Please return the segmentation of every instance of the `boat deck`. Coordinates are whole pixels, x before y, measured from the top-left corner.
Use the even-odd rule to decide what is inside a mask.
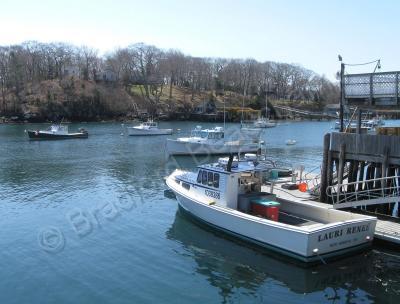
[[[275,183],[273,187],[273,193],[277,195],[277,199],[291,201],[318,206],[328,209],[332,209],[334,207],[330,204],[322,203],[315,200],[315,198],[307,192],[302,192],[298,190],[287,190],[282,188],[282,183]],[[378,219],[377,221],[374,238],[397,245],[400,245],[400,223],[394,222],[388,220]],[[271,185],[265,185],[262,187],[262,191],[271,192]]]
[[[311,220],[292,214],[284,212],[280,211],[282,212],[279,212],[279,222],[286,224],[300,227],[309,226],[320,225],[321,223]]]

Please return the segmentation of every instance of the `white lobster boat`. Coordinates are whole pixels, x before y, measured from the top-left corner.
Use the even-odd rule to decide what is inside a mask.
[[[315,262],[328,258],[340,256],[364,249],[372,243],[377,218],[317,206],[309,204],[278,199],[271,194],[261,191],[262,180],[265,167],[263,163],[255,160],[234,161],[232,157],[228,160],[222,158],[218,163],[199,166],[197,172],[191,172],[176,170],[166,179],[166,184],[174,193],[181,209],[198,220],[226,233],[297,259],[306,262]],[[271,216],[259,213],[259,204],[271,207]]]
[[[151,135],[170,135],[174,132],[173,131],[172,129],[159,129],[157,123],[151,120],[149,120],[149,121],[141,123],[139,126],[127,127],[129,137],[130,136],[134,136]]]
[[[276,121],[271,120],[261,117],[254,121],[254,127],[259,128],[269,128],[276,127],[277,125]]]
[[[202,129],[201,126],[197,126],[192,132],[190,137],[183,137],[175,139],[168,139],[166,148],[169,155],[206,155],[229,154],[234,154],[250,152],[255,152],[260,148],[260,144],[251,140],[242,141],[244,140],[227,141],[224,137],[224,129],[221,127],[216,127],[213,129]]]
[[[260,140],[263,130],[262,128],[258,128],[254,126],[254,122],[250,122],[242,121],[241,123],[239,137],[240,135],[240,139]]]

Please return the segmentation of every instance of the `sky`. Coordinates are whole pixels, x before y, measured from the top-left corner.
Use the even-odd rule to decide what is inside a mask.
[[[253,58],[261,62],[272,61],[298,64],[333,80],[340,67],[337,55],[341,54],[345,63],[361,63],[381,58],[382,71],[400,70],[400,62],[397,54],[400,48],[400,1],[394,0],[264,0],[192,0],[141,0],[96,0],[49,0],[34,1],[8,0],[0,0],[0,45],[5,46],[31,40],[43,42],[67,42],[78,46],[85,45],[97,49],[101,55],[111,52],[117,48],[140,42],[153,45],[163,49],[177,49],[188,55],[200,57]],[[348,73],[373,72],[374,66],[370,65],[359,68],[351,67],[346,68]]]

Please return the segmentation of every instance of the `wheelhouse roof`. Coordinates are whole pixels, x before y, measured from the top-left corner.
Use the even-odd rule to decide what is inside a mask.
[[[200,165],[196,168],[206,170],[219,172],[229,174],[233,173],[237,173],[257,171],[259,172],[266,171],[269,169],[266,165],[261,162],[256,161],[242,160],[239,161],[235,160],[232,162],[232,166],[231,171],[227,171],[226,169],[227,165],[227,160],[223,159],[223,162],[219,161],[220,162],[215,163]]]

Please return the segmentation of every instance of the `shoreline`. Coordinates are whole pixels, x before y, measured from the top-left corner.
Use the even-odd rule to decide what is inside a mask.
[[[69,121],[67,120],[62,122],[62,124],[69,124],[78,123],[82,124],[89,123],[129,123],[142,122],[147,120],[147,118],[134,118],[130,119],[126,118],[127,119],[104,119],[85,121]],[[38,124],[49,124],[56,123],[53,121],[30,121],[26,120],[22,121],[18,120],[13,120],[9,119],[11,120],[6,120],[0,121],[0,125],[7,125]],[[195,122],[216,123],[223,123],[223,120],[210,120],[188,119],[154,119],[155,121],[170,122],[182,121],[183,122]],[[273,119],[274,121],[281,122],[286,122],[307,121],[335,121],[335,119]],[[240,123],[240,121],[233,120],[235,121],[226,120],[227,123]]]

